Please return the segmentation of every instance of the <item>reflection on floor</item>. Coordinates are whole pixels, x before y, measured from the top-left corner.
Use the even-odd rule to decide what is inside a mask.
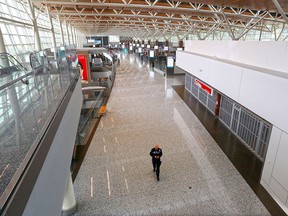
[[[74,183],[76,198],[79,206],[77,215],[231,215],[269,215],[269,213],[252,190],[213,139],[196,116],[173,89],[170,85],[175,85],[173,80],[151,70],[146,62],[140,62],[133,54],[121,59],[121,65],[117,70],[117,76],[107,106],[107,113],[102,117]],[[155,144],[159,144],[163,151],[160,179],[159,183],[152,169],[151,159],[149,155],[150,150]],[[228,139],[228,135],[217,126],[214,131],[220,139]],[[235,147],[226,147],[232,151]],[[208,120],[208,115],[201,114]],[[197,105],[196,110],[203,108]],[[260,166],[254,160],[255,166]]]

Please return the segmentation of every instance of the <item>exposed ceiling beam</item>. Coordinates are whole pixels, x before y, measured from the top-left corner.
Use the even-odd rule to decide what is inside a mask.
[[[288,23],[288,19],[285,13],[280,5],[277,0],[272,0],[272,1],[279,12],[282,16],[283,18],[286,22],[287,23]],[[288,4],[287,2],[286,4]]]
[[[125,10],[140,10],[152,11],[156,10],[161,11],[169,11],[169,13],[183,14],[196,12],[202,14],[206,14],[208,15],[215,14],[222,15],[221,11],[213,10],[209,9],[205,9],[189,7],[171,7],[168,3],[167,6],[162,5],[160,6],[156,5],[132,4],[116,3],[102,2],[104,3],[94,2],[81,2],[75,1],[77,2],[53,1],[46,1],[30,0],[33,2],[40,2],[48,5],[52,7],[67,6],[74,8],[75,7],[85,7],[106,8],[110,8],[114,9],[121,8],[125,8]],[[237,18],[252,18],[254,14],[235,13],[233,8],[227,7],[224,8],[228,11],[225,11],[226,16]],[[267,17],[268,18],[264,18],[264,21],[283,22],[283,21],[284,20]],[[209,8],[209,5],[207,5],[207,8]],[[56,12],[52,12],[53,14]],[[275,1],[277,0],[272,0]]]

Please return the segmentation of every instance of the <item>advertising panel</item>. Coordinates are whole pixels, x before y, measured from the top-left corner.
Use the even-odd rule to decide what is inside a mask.
[[[78,61],[81,66],[82,70],[82,72],[81,76],[82,80],[84,80],[88,81],[88,77],[87,64],[87,58],[85,54],[78,54]]]

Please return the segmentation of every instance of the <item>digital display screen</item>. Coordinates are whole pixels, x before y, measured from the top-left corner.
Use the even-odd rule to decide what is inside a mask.
[[[158,45],[156,45],[155,44],[154,49],[158,49]]]
[[[168,51],[168,46],[164,46],[164,51]]]
[[[142,48],[140,46],[138,49],[138,53],[142,53]]]
[[[174,60],[172,56],[168,56],[167,59],[167,68],[173,68],[174,66]]]
[[[97,40],[95,39],[94,43],[97,45],[101,45],[102,43],[102,41],[101,40]]]
[[[149,58],[154,58],[154,50],[150,50],[149,52],[150,52],[149,56],[151,57]]]

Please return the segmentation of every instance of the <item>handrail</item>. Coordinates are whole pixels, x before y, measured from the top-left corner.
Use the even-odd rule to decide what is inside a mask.
[[[5,191],[5,196],[0,197],[0,215],[22,215],[23,212],[31,194],[35,183],[40,172],[50,148],[64,113],[79,78],[79,74],[74,74],[73,81],[67,90],[55,112],[47,125],[45,130],[43,134],[40,139],[35,141],[29,151],[26,155],[15,175],[9,185],[9,191]],[[16,198],[15,193],[21,197],[21,199]]]
[[[0,61],[6,64],[7,65],[3,65],[2,66],[0,62],[0,72],[4,74],[10,74],[14,72],[24,72],[24,75],[10,81],[10,82],[3,84],[5,85],[0,86],[0,91],[14,84],[19,81],[20,81],[24,84],[28,84],[28,81],[23,79],[25,78],[30,75],[31,75],[31,72],[28,72],[27,68],[26,68],[14,57],[11,54],[7,53],[0,53]],[[7,60],[7,62],[4,61]]]
[[[33,74],[33,71],[32,71],[30,72],[29,72],[24,75],[12,80],[8,83],[4,84],[5,85],[0,86],[0,91],[8,87],[13,85],[17,82],[20,81],[24,84],[28,85],[29,83],[30,82],[26,82],[28,81],[23,79]]]
[[[19,71],[27,71],[27,68],[24,67],[23,64],[20,63],[15,57],[8,53],[2,52],[4,53],[0,53],[0,59],[3,60],[6,58],[10,63],[11,63],[13,64],[9,66],[14,66],[19,69],[17,70]],[[4,66],[0,65],[1,68],[4,68],[2,67]],[[12,61],[14,61],[18,64],[16,64]]]
[[[10,164],[11,170],[7,173],[3,171],[5,181],[1,183],[2,190],[0,196],[0,215],[14,193],[18,189],[18,185],[21,181],[25,172],[36,152],[40,143],[50,124],[55,113],[68,93],[69,89],[74,88],[79,77],[79,69],[72,67],[66,67],[68,60],[67,55],[70,54],[70,50],[61,50],[61,56],[56,56],[55,60],[59,61],[60,66],[56,75],[52,75],[48,72],[36,74],[41,66],[49,69],[50,65],[48,64],[47,56],[42,56],[44,61],[39,67],[32,67],[32,70],[28,70],[18,61],[14,57],[7,53],[0,53],[0,69],[4,74],[0,75],[3,79],[0,85],[0,97],[5,97],[0,108],[4,116],[1,120],[0,125],[3,130],[0,134],[0,147],[3,147],[4,153],[7,147],[7,155],[11,154],[20,154],[15,156],[15,160],[6,160],[5,163]],[[10,146],[25,147],[24,151],[20,148],[15,150],[9,149]],[[21,84],[27,84],[27,87],[21,86]],[[37,88],[37,85],[41,85],[41,88]],[[32,53],[30,57],[36,54]],[[56,51],[60,52],[60,48]]]
[[[101,92],[97,97],[97,99],[96,97],[92,106],[91,104],[91,108],[90,106],[89,110],[85,116],[85,120],[83,121],[81,125],[80,124],[77,130],[77,133],[79,133],[85,128],[87,121],[88,123],[89,117],[94,110],[95,112],[95,106],[98,102],[99,100],[102,96],[104,90],[103,89],[99,91],[101,91]]]

